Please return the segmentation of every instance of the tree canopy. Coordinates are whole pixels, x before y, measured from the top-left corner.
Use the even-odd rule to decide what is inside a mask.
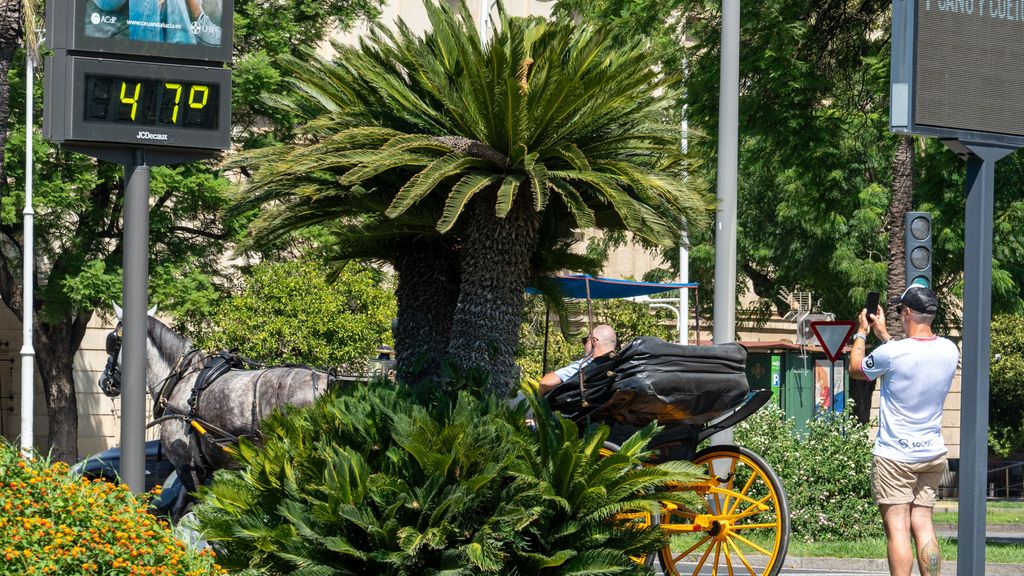
[[[670,109],[678,91],[677,75],[656,71],[657,61],[639,38],[626,43],[595,27],[508,16],[499,2],[500,17],[494,37],[482,47],[466,5],[454,10],[431,1],[425,4],[432,28],[420,37],[400,22],[394,30],[378,24],[356,47],[336,45],[332,62],[308,54],[305,59],[287,59],[296,91],[281,103],[306,115],[302,142],[243,155],[238,164],[255,169],[250,205],[274,202],[257,222],[257,235],[271,239],[283,232],[331,222],[339,240],[339,256],[372,255],[392,261],[399,275],[398,372],[411,377],[414,354],[443,354],[461,369],[487,368],[498,389],[510,390],[515,380],[514,356],[527,279],[541,272],[538,254],[577,228],[627,229],[653,243],[671,244],[680,232],[680,215],[695,223],[707,221],[699,180],[681,177],[690,166],[680,148]],[[422,270],[425,249],[431,249],[430,271]],[[415,307],[404,297],[406,288],[416,293]],[[436,311],[427,319],[419,307]]]

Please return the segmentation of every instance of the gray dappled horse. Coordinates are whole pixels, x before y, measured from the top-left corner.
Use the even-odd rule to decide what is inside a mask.
[[[160,440],[165,453],[188,492],[193,493],[215,470],[229,466],[232,458],[225,448],[241,437],[259,440],[259,422],[274,411],[288,405],[301,406],[309,405],[327,390],[331,377],[329,373],[305,367],[288,366],[241,369],[248,362],[226,353],[209,354],[193,348],[190,340],[178,334],[158,320],[148,316],[146,390],[153,403],[153,420],[148,426],[160,424]],[[119,322],[117,328],[107,336],[107,365],[100,379],[100,386],[108,396],[120,395],[121,327],[122,309],[114,304]]]

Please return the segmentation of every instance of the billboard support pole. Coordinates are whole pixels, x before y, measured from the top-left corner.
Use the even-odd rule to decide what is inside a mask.
[[[960,501],[958,523],[958,549],[957,572],[961,574],[985,575],[985,495],[987,474],[990,345],[991,294],[995,163],[1015,149],[963,142],[958,143],[968,150],[967,165],[964,277],[960,449]],[[956,152],[963,152],[959,146],[950,145]]]
[[[133,163],[125,166],[125,190],[123,244],[123,329],[122,362],[123,368],[121,440],[122,456],[120,464],[121,478],[135,494],[145,492],[145,424],[147,322],[147,303],[148,281],[150,170],[144,150],[136,149],[134,153]]]

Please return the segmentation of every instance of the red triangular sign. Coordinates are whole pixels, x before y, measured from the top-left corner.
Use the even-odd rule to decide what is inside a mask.
[[[810,327],[825,353],[831,362],[835,362],[841,357],[843,348],[855,330],[855,323],[851,321],[819,321],[810,323]]]

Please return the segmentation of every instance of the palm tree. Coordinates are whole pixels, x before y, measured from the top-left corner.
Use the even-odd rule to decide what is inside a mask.
[[[498,28],[489,44],[481,45],[466,6],[454,10],[430,0],[425,3],[432,30],[418,37],[401,21],[394,31],[378,24],[358,47],[335,46],[337,53],[330,62],[314,56],[287,61],[296,91],[280,101],[305,116],[304,141],[244,156],[238,161],[254,168],[249,205],[271,203],[257,223],[256,243],[301,227],[329,222],[347,240],[363,237],[358,249],[340,248],[340,255],[381,255],[386,249],[399,277],[399,330],[396,343],[400,366],[411,366],[415,353],[442,348],[458,368],[487,368],[497,389],[510,390],[516,379],[514,356],[526,284],[537,268],[542,222],[565,228],[625,229],[654,244],[669,244],[678,237],[683,219],[695,226],[707,220],[708,200],[696,184],[683,178],[687,165],[671,110],[681,78],[658,71],[656,61],[639,41],[623,44],[599,28],[508,16],[499,4]],[[409,326],[429,320],[420,308],[433,301],[435,316],[450,315],[450,326]],[[433,333],[433,345],[406,337]],[[403,295],[419,295],[415,305]]]

